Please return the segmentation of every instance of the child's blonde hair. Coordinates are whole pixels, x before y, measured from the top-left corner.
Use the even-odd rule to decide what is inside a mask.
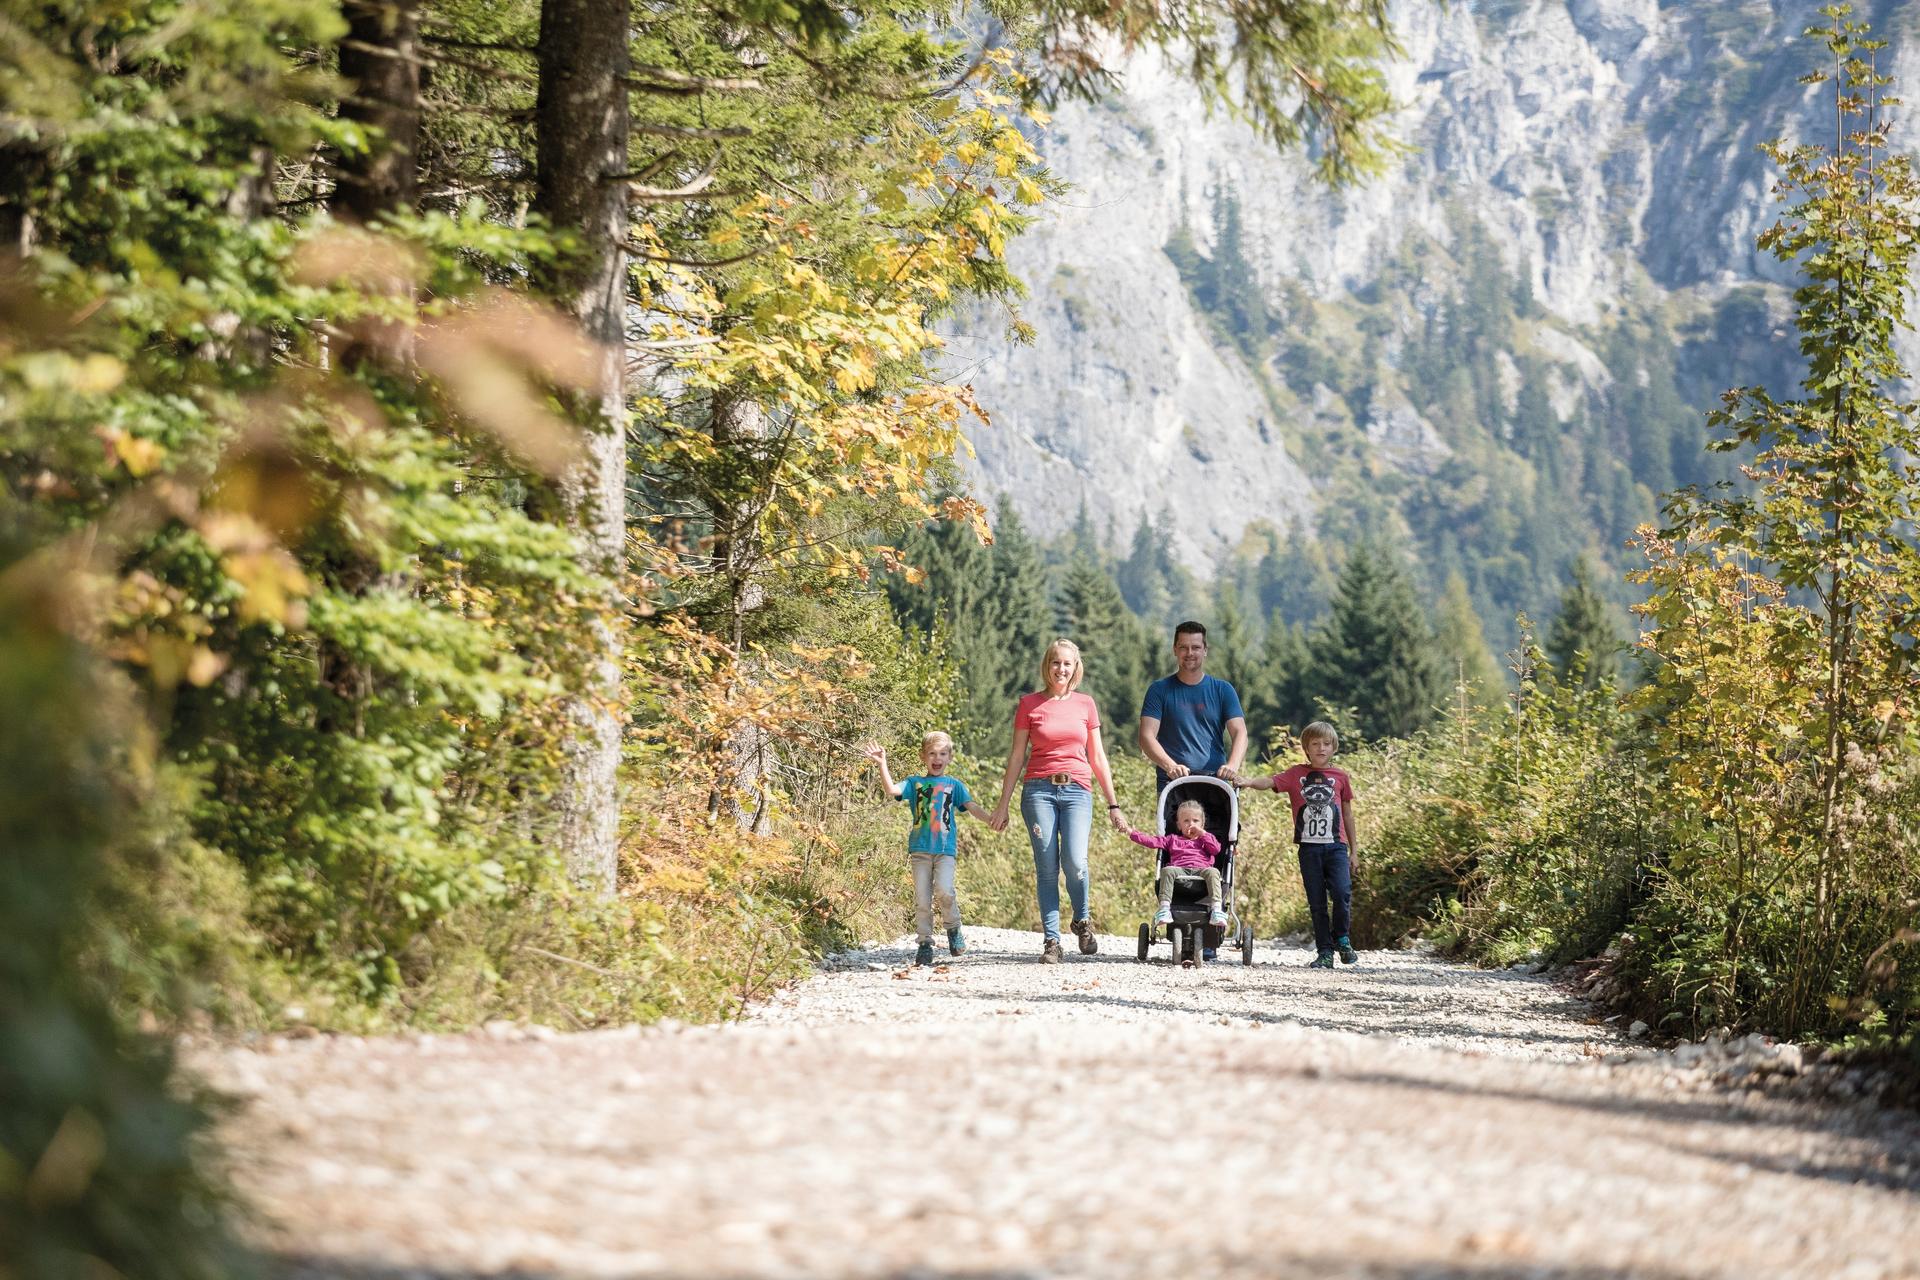
[[[1198,800],[1188,799],[1176,806],[1175,813],[1176,820],[1181,813],[1191,809],[1197,811],[1200,815],[1204,824],[1206,813],[1205,805]]]
[[[1075,663],[1075,669],[1067,685],[1068,691],[1077,690],[1084,677],[1084,662],[1080,651],[1076,643],[1066,638],[1057,638],[1049,644],[1043,653],[1040,671],[1043,690],[1049,685],[1049,667],[1057,651],[1071,653]]]
[[[923,759],[927,757],[931,751],[938,747],[944,746],[951,750],[954,746],[953,741],[948,733],[938,730],[932,730],[923,734],[920,750]]]
[[[1308,742],[1317,739],[1328,740],[1337,752],[1339,745],[1339,737],[1333,725],[1325,721],[1317,721],[1307,725],[1300,733],[1299,738],[1303,749]]]

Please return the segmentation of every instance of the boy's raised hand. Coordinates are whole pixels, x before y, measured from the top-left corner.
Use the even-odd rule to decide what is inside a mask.
[[[875,742],[862,745],[861,752],[864,757],[878,764],[885,765],[886,757],[885,748]]]

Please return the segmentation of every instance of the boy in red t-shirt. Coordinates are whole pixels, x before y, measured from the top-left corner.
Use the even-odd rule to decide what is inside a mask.
[[[1332,968],[1336,951],[1342,963],[1353,964],[1359,959],[1349,939],[1352,873],[1357,869],[1353,790],[1347,773],[1329,764],[1338,749],[1338,735],[1331,724],[1317,721],[1303,729],[1300,741],[1308,763],[1295,765],[1272,777],[1248,779],[1239,784],[1248,789],[1286,792],[1291,802],[1300,867],[1315,934],[1317,956],[1310,967]]]

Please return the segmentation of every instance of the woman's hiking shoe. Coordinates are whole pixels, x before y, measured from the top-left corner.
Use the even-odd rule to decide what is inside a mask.
[[[1077,938],[1081,954],[1089,956],[1098,952],[1097,939],[1090,919],[1082,919],[1073,921],[1072,928]]]
[[[1063,961],[1063,952],[1060,940],[1056,938],[1049,938],[1044,941],[1040,962],[1044,964],[1057,964]]]
[[[1359,958],[1348,937],[1342,935],[1337,944],[1340,962],[1351,965],[1356,964]]]
[[[1320,951],[1314,961],[1306,967],[1321,969],[1332,969],[1335,963],[1334,952],[1330,951]]]
[[[1161,904],[1153,918],[1153,925],[1169,925],[1172,921],[1171,907],[1167,904]]]
[[[931,941],[921,941],[918,946],[914,964],[918,967],[930,967],[933,963],[933,949]]]
[[[1217,958],[1217,950],[1210,947],[1202,948],[1202,960],[1209,963],[1214,962]]]
[[[956,956],[964,954],[966,950],[966,943],[962,931],[958,926],[947,930],[947,940],[950,954]]]

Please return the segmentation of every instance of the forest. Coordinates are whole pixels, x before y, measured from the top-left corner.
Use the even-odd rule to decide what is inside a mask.
[[[235,1275],[221,1185],[200,1156],[208,1104],[174,1075],[176,1036],[451,1029],[511,1018],[562,1028],[733,1016],[843,944],[900,930],[905,870],[858,748],[948,725],[983,784],[1047,639],[1077,636],[1135,808],[1151,785],[1128,732],[1180,615],[1209,620],[1216,670],[1241,686],[1264,760],[1321,713],[1351,735],[1373,865],[1358,911],[1380,945],[1424,936],[1476,960],[1560,962],[1608,951],[1632,1006],[1672,1035],[1730,1026],[1911,1054],[1920,1006],[1915,711],[1914,409],[1896,397],[1917,198],[1907,160],[1887,147],[1871,35],[1838,13],[1815,50],[1844,140],[1775,148],[1787,211],[1761,247],[1799,265],[1800,390],[1732,390],[1712,416],[1712,463],[1675,462],[1670,479],[1740,479],[1672,491],[1633,535],[1631,584],[1571,555],[1499,590],[1364,528],[1332,550],[1303,529],[1263,530],[1210,582],[1176,569],[1148,512],[1121,556],[1107,530],[1044,545],[964,490],[955,459],[992,408],[939,372],[939,320],[965,306],[1023,328],[1005,248],[1062,193],[1044,163],[1048,104],[1110,84],[1115,38],[1169,52],[1201,94],[1344,183],[1383,165],[1385,4],[1002,1],[989,5],[408,0],[63,0],[0,17],[0,1254],[0,1275]],[[982,838],[975,902],[984,922],[1025,923],[1019,836]],[[1278,881],[1253,894],[1261,929],[1298,922]],[[1543,613],[1545,632],[1488,611],[1518,601]],[[1519,636],[1503,668],[1486,634]],[[1639,598],[1633,636],[1613,600]]]

